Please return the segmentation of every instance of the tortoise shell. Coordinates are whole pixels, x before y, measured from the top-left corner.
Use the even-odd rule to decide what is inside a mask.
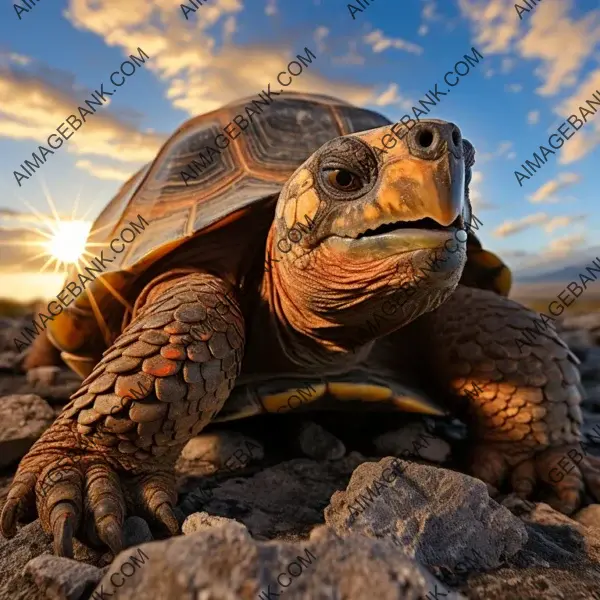
[[[247,98],[186,121],[164,144],[153,161],[130,178],[95,221],[88,242],[89,248],[104,262],[101,274],[84,268],[98,262],[72,267],[66,281],[81,282],[79,272],[90,279],[72,305],[56,317],[49,325],[49,336],[54,345],[73,357],[99,357],[120,332],[124,318],[131,314],[142,275],[165,258],[183,251],[177,249],[191,240],[216,229],[220,229],[220,245],[225,253],[243,255],[243,249],[234,242],[224,226],[241,219],[248,220],[247,234],[255,237],[265,235],[272,220],[277,196],[286,181],[311,154],[332,138],[391,124],[390,120],[373,111],[356,107],[337,99],[321,95],[286,93],[271,105],[262,107],[260,113],[243,117],[250,122],[244,132],[233,123],[236,115],[249,115],[244,108],[248,106],[257,111],[257,105]],[[259,219],[261,227],[249,217],[269,199],[268,210],[263,210]],[[489,257],[472,234],[470,246],[489,261]],[[491,266],[483,264],[483,272],[488,274],[502,264],[497,258]],[[119,238],[124,229],[138,233],[131,242],[124,244],[131,236]],[[116,253],[109,243],[116,238],[122,252]],[[216,144],[216,137],[221,135],[221,145]],[[464,273],[472,271],[468,262]]]

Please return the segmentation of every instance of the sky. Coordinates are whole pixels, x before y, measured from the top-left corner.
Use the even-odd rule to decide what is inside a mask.
[[[256,96],[306,46],[318,57],[293,83],[294,91],[327,94],[379,112],[397,121],[436,84],[444,90],[443,75],[475,47],[482,57],[428,116],[455,122],[477,151],[471,195],[475,213],[483,223],[479,233],[485,247],[499,254],[515,272],[547,269],[560,263],[590,261],[599,254],[598,177],[600,153],[600,114],[591,116],[537,172],[519,184],[514,172],[521,166],[575,110],[600,89],[600,3],[596,0],[545,0],[532,9],[517,11],[514,2],[498,0],[371,0],[371,5],[329,0],[209,0],[185,15],[176,0],[133,2],[126,0],[58,0],[40,3],[18,15],[10,1],[0,7],[0,254],[0,297],[22,300],[53,296],[64,286],[64,277],[42,258],[32,259],[41,249],[29,243],[43,239],[31,229],[42,228],[38,215],[50,215],[49,196],[61,218],[77,217],[92,221],[129,177],[154,157],[163,142],[186,120],[245,96]],[[141,48],[149,57],[103,106],[28,179],[17,181],[14,173],[65,119],[129,57]]]

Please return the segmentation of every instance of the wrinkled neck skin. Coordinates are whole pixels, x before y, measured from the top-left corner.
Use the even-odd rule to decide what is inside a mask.
[[[434,310],[450,296],[458,284],[466,258],[466,251],[462,248],[453,254],[438,250],[437,254],[441,260],[433,270],[420,272],[428,268],[434,255],[431,250],[419,250],[382,258],[350,258],[336,251],[335,244],[321,243],[316,248],[304,247],[302,241],[293,245],[286,255],[276,248],[276,241],[283,237],[274,224],[269,233],[266,246],[266,260],[272,266],[264,276],[260,290],[263,303],[269,307],[267,314],[271,321],[269,330],[274,332],[279,350],[295,365],[303,369],[336,370],[350,367],[365,358],[371,350],[374,340],[403,327],[425,313]]]

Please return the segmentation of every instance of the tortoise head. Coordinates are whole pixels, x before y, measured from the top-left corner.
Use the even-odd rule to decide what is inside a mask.
[[[465,197],[465,175],[473,156],[472,146],[463,139],[457,125],[439,120],[422,120],[409,130],[396,124],[334,139],[322,146],[289,178],[280,195],[267,245],[272,278],[287,322],[315,339],[328,341],[341,348],[362,344],[401,327],[426,312],[435,309],[455,290],[466,261],[466,241],[465,222],[470,222],[470,208]],[[378,313],[379,328],[368,327]]]

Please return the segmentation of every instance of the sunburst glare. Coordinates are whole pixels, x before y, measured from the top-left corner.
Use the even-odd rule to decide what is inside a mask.
[[[53,272],[66,274],[71,266],[75,266],[77,272],[81,272],[81,266],[86,264],[93,255],[89,250],[93,247],[103,247],[107,244],[89,243],[87,240],[91,233],[92,222],[86,219],[92,209],[81,216],[76,216],[78,209],[80,194],[75,198],[70,218],[60,217],[44,182],[41,183],[52,216],[44,215],[27,202],[23,202],[33,213],[32,220],[37,224],[27,229],[39,239],[20,242],[6,242],[2,245],[18,245],[39,248],[39,252],[22,262],[19,269],[27,268],[26,263],[46,259],[40,270],[44,273],[48,269],[53,267]]]
[[[60,221],[54,224],[56,229],[52,238],[48,241],[46,246],[50,255],[60,261],[67,263],[76,263],[85,250],[87,238],[91,228],[91,223],[86,221],[75,220],[71,221]]]

